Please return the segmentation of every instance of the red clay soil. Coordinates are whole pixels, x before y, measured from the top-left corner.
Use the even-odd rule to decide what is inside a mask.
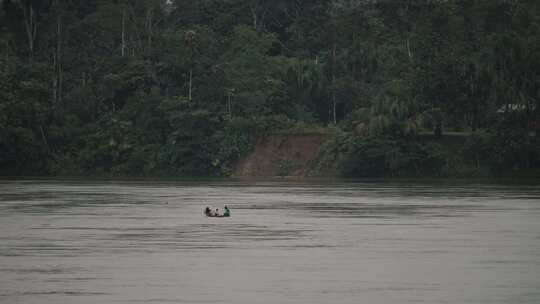
[[[304,177],[308,174],[313,162],[317,156],[321,144],[325,142],[326,138],[324,134],[282,134],[278,135],[271,135],[258,139],[256,143],[255,148],[248,156],[240,160],[233,165],[233,176],[238,177],[270,177],[279,176]]]

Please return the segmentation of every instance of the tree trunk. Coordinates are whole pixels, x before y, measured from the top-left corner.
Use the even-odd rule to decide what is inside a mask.
[[[52,56],[53,62],[53,73],[52,86],[53,102],[52,106],[54,115],[56,115],[58,107],[61,106],[62,98],[62,82],[61,51],[61,16],[58,14],[56,22],[56,45],[55,50]]]
[[[333,122],[335,126],[337,124],[336,113],[336,86],[335,88],[336,82],[336,54],[337,44],[335,40],[334,41],[332,49],[332,104],[333,110],[332,108],[333,116]]]
[[[29,4],[28,11],[28,13],[26,9],[23,9],[25,22],[25,27],[28,41],[29,49],[29,61],[32,62],[34,54],[35,42],[37,34],[37,22],[35,10],[31,4]]]
[[[442,123],[441,121],[437,121],[434,129],[434,133],[435,137],[440,138],[442,137]]]
[[[59,104],[62,106],[62,110],[64,108],[63,101],[63,72],[62,67],[63,66],[59,65],[58,76],[58,84],[59,82],[58,91],[58,100]]]
[[[254,29],[257,30],[258,25],[257,23],[258,19],[257,21],[257,16],[256,7],[252,6],[250,8],[252,14],[253,24]]]
[[[231,94],[229,91],[228,98],[228,102],[227,106],[228,112],[229,120],[232,120],[232,109],[231,98]]]
[[[188,100],[191,101],[192,99],[192,70],[194,69],[190,68],[189,77],[189,83]]]
[[[413,56],[410,46],[410,39],[408,36],[406,40],[406,45],[409,59],[411,59],[412,61]]]
[[[135,22],[131,22],[131,24],[133,28],[132,33],[137,36],[136,39],[132,39],[131,54],[134,58],[135,54],[135,50],[138,46],[138,52],[143,52],[144,48],[144,37],[140,36],[142,32],[144,35],[144,28],[141,32],[137,26],[137,22],[133,21]],[[137,16],[138,16],[134,9],[132,5],[126,4],[128,9],[131,16],[132,20],[137,20]]]
[[[125,37],[125,5],[122,9],[121,26],[121,56],[124,57],[125,55],[126,44]]]
[[[62,101],[62,66],[61,39],[61,17],[60,14],[57,18],[57,30],[56,34],[57,34],[56,61],[56,68],[57,88],[57,100],[58,105],[61,105]]]
[[[40,125],[40,131],[42,138],[43,141],[48,152],[50,152],[50,147],[47,139],[42,125]]]
[[[302,62],[300,63],[299,74],[299,82],[301,87],[305,86],[304,85],[304,63]]]
[[[334,90],[333,95],[333,122],[335,126],[337,124],[336,113],[336,95]]]
[[[58,89],[58,85],[57,70],[56,72],[57,66],[57,54],[56,52],[52,54],[53,68],[52,87],[52,102],[53,112],[55,112],[57,98],[58,92],[57,87]]]
[[[153,28],[153,8],[149,8],[147,11],[145,23],[146,23],[147,39],[147,45],[148,49],[151,49],[152,44]]]
[[[264,22],[265,16],[267,12],[267,8],[264,8],[264,4],[261,4],[258,0],[256,1],[250,5],[250,10],[252,15],[253,25],[254,29],[257,31],[264,29]],[[261,11],[261,7],[263,7],[262,9]]]
[[[7,39],[5,41],[6,48],[5,57],[6,62],[9,62],[9,43]]]

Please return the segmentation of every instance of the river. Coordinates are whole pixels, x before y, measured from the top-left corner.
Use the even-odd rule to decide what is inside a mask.
[[[540,188],[538,184],[496,183],[453,181],[410,182],[294,181],[203,181],[199,182],[163,181],[6,180],[0,182],[0,303],[233,303],[238,304],[273,303],[371,303],[540,303]],[[222,209],[227,203],[233,215],[229,218],[208,218],[202,215],[205,206]]]

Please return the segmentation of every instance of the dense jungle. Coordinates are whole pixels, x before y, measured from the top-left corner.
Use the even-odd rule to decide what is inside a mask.
[[[273,134],[289,135],[316,134],[324,137],[309,175],[360,177],[538,176],[540,169],[540,3],[535,0],[417,0],[382,1],[370,0],[94,0],[2,0],[0,14],[0,176],[147,176],[188,177],[231,176],[233,164],[254,150],[257,140]],[[283,158],[281,175],[286,175],[295,164]]]

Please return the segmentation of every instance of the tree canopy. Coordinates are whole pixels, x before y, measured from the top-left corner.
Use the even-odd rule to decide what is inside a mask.
[[[249,149],[253,136],[299,123],[338,127],[357,137],[412,138],[424,130],[429,132],[486,130],[491,138],[489,151],[498,151],[494,160],[507,167],[529,167],[537,165],[537,137],[529,136],[539,128],[540,73],[540,3],[535,0],[504,1],[425,0],[413,1],[324,0],[195,0],[2,0],[0,15],[0,168],[4,174],[97,174],[203,176],[228,174],[231,163]],[[355,148],[372,146],[365,142],[349,150],[357,156],[363,153]],[[472,149],[477,157],[483,149],[477,147]]]

